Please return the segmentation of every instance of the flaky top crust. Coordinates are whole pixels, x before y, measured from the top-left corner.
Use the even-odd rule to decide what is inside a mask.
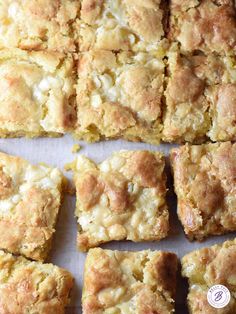
[[[127,50],[138,51],[149,51],[153,49],[157,49],[158,44],[162,50],[161,40],[164,36],[165,20],[167,13],[167,6],[165,1],[157,0],[125,0],[121,1],[117,0],[82,0],[81,5],[80,20],[78,21],[79,43],[80,51],[86,51],[92,49],[101,49],[113,51]]]
[[[121,151],[115,153],[109,158],[98,165],[83,156],[79,156],[76,161],[74,168],[74,176],[77,193],[77,203],[76,214],[79,223],[78,244],[80,250],[85,251],[92,247],[97,246],[101,243],[116,240],[128,239],[133,241],[156,240],[166,237],[169,229],[168,212],[165,199],[166,189],[165,183],[166,179],[164,171],[164,156],[158,152],[138,151]]]
[[[165,92],[167,108],[163,118],[164,122],[163,134],[162,139],[168,142],[179,142],[202,143],[209,137],[213,141],[226,141],[235,139],[235,102],[232,100],[236,97],[235,78],[236,80],[235,61],[235,57],[221,57],[211,54],[206,56],[201,54],[197,55],[188,56],[180,54],[179,49],[173,48],[168,55],[168,64],[167,87]]]
[[[183,276],[188,278],[190,287],[189,288],[188,300],[189,308],[191,314],[213,314],[217,313],[222,314],[226,314],[235,313],[236,309],[236,302],[235,298],[236,288],[236,268],[235,264],[236,254],[236,239],[224,242],[222,245],[215,245],[211,247],[198,250],[190,253],[183,257],[182,262],[182,272]],[[209,288],[217,284],[221,284],[227,287],[231,293],[230,303],[222,309],[218,310],[210,306],[207,300],[207,293]]]
[[[155,54],[124,52],[116,54],[109,51],[91,51],[79,55],[77,94],[78,120],[78,124],[75,132],[78,137],[83,138],[89,141],[95,141],[105,138],[113,138],[122,137],[131,140],[140,140],[152,143],[159,143],[162,126],[161,124],[163,87],[164,79],[164,64],[161,58],[158,58]]]
[[[64,133],[72,128],[76,115],[74,105],[75,95],[73,73],[73,60],[71,56],[59,53],[47,52],[27,52],[16,49],[11,50],[2,50],[0,53],[0,100],[1,104],[0,113],[0,136],[20,136],[25,135],[30,137],[44,135],[54,135]]]
[[[7,254],[0,250],[0,310],[1,314],[33,314],[37,313],[44,314],[65,314],[64,308],[69,302],[69,293],[73,285],[73,279],[71,274],[67,271],[51,264],[43,264],[39,262],[32,262],[22,257],[15,257],[11,254]]]
[[[46,50],[44,49],[63,52],[74,51],[76,47],[75,40],[72,30],[72,25],[79,13],[79,5],[80,1],[76,0],[10,0],[0,0],[0,48],[17,48],[31,50]]]
[[[176,284],[177,260],[177,256],[173,253],[158,251],[125,252],[117,251],[103,250],[98,248],[89,250],[85,266],[84,284],[82,300],[83,310],[83,314],[101,314],[105,311],[142,314],[152,313],[169,314],[174,312],[174,300]]]
[[[217,235],[236,230],[235,209],[236,196],[235,181],[235,176],[236,170],[235,166],[236,158],[236,145],[229,142],[219,143],[196,146],[187,145],[171,150],[171,161],[174,173],[175,189],[178,199],[178,214],[184,228],[184,230],[189,239],[195,239],[202,240],[203,238],[213,234]]]
[[[236,51],[236,9],[234,0],[171,0],[171,24],[169,37],[171,40],[175,40],[179,42],[181,46],[181,50],[186,53],[200,50],[206,53],[211,53],[216,52],[223,55],[235,55]]]
[[[49,167],[44,165],[31,165],[26,161],[18,157],[11,156],[0,152],[0,248],[7,250],[15,254],[22,254],[32,259],[39,260],[44,260],[49,250],[52,237],[61,201],[61,191],[63,178],[61,173],[58,169]]]

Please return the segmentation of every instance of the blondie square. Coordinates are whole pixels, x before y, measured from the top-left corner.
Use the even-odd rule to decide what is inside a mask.
[[[16,257],[8,253],[8,254],[0,250],[0,304],[1,314],[33,314],[37,313],[44,314],[54,313],[63,314],[65,313],[65,307],[69,302],[69,294],[73,284],[73,279],[71,274],[67,271],[51,264],[44,264],[40,262],[29,261],[23,257]]]
[[[223,55],[236,55],[236,9],[234,0],[170,0],[171,6],[170,31],[169,36],[170,40],[179,42],[182,52],[187,53],[197,52],[201,51],[207,54],[215,52],[215,53]]]
[[[224,314],[236,313],[236,302],[234,297],[236,289],[236,268],[235,264],[236,254],[236,239],[227,241],[222,244],[201,249],[190,253],[183,257],[182,262],[182,272],[183,276],[188,278],[189,284],[189,291],[188,298],[189,312],[192,314],[213,314],[217,313]],[[213,286],[219,284],[224,285],[229,289],[231,296],[229,304],[223,308],[219,309],[214,308],[208,303],[207,296],[208,290]]]
[[[109,158],[98,165],[83,156],[79,156],[76,161],[74,167],[74,176],[77,193],[77,198],[76,215],[78,219],[79,228],[78,233],[78,246],[81,251],[86,251],[90,248],[109,241],[116,240],[149,241],[159,240],[167,236],[169,225],[169,215],[165,199],[166,189],[166,177],[164,171],[165,164],[163,155],[159,152],[137,151],[121,151],[115,153]]]
[[[77,27],[79,46],[80,51],[87,51],[91,49],[98,49],[114,51],[126,50],[137,51],[148,51],[159,48],[161,52],[165,48],[161,40],[164,38],[167,18],[167,2],[160,0],[110,0],[82,0],[81,5],[80,18]]]
[[[89,251],[86,261],[85,266],[84,285],[82,298],[83,314],[90,314],[113,313],[132,313],[139,314],[150,313],[167,314],[174,313],[174,301],[176,285],[177,257],[174,253],[159,251],[153,251],[127,252],[104,250],[97,248]]]
[[[234,140],[236,135],[235,121],[236,119],[236,103],[234,100],[236,97],[236,76],[235,57],[221,57],[211,54],[207,56],[201,54],[189,56],[183,55],[178,51],[173,50],[169,54],[168,64],[167,87],[165,92],[166,100],[166,109],[164,113],[163,120],[164,125],[162,139],[168,142],[180,142],[200,143],[204,142],[209,138],[214,141],[219,141]]]
[[[0,153],[0,248],[15,254],[22,254],[29,258],[37,260],[44,260],[50,248],[52,237],[55,231],[55,225],[61,201],[63,177],[60,171],[56,168],[51,168],[45,165],[32,165],[21,158]]]
[[[75,132],[77,136],[91,142],[110,138],[123,138],[135,141],[142,141],[156,144],[160,142],[162,126],[161,118],[162,114],[162,102],[164,78],[164,62],[154,54],[150,53],[141,53],[123,52],[116,54],[110,51],[91,51],[80,54],[78,68],[77,101],[78,120]]]
[[[74,87],[75,81],[73,75],[73,60],[71,56],[60,53],[52,52],[28,52],[17,49],[11,50],[0,50],[0,57],[0,137],[12,137],[25,136],[30,137],[50,135],[51,136],[57,136],[71,129],[76,118],[75,101],[75,91]]]
[[[196,239],[201,240],[210,235],[220,235],[232,231],[236,231],[236,196],[235,179],[236,169],[235,165],[236,159],[236,145],[229,142],[219,143],[200,145],[186,145],[172,150],[170,155],[174,176],[174,181],[175,189],[178,199],[178,215],[184,228],[185,233],[190,240]]]
[[[53,51],[58,51],[63,52],[74,51],[76,47],[75,42],[75,38],[72,31],[72,25],[75,21],[79,12],[79,0],[23,0],[0,0],[0,48],[17,48],[29,50],[43,50],[47,49]]]

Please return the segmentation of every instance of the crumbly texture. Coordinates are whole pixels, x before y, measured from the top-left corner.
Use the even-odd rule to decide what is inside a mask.
[[[167,236],[169,225],[169,215],[165,199],[166,189],[165,183],[166,179],[164,168],[165,164],[163,155],[159,152],[137,151],[121,151],[115,153],[99,165],[97,165],[85,157],[79,156],[75,163],[74,176],[77,194],[77,200],[76,215],[78,218],[79,229],[78,236],[78,246],[80,250],[85,251],[102,243],[114,240],[148,241],[161,239]]]
[[[196,51],[202,51],[206,53],[211,53],[215,52],[224,55],[235,55],[236,51],[236,9],[234,0],[171,0],[171,13],[169,38],[173,41],[179,41],[181,49],[184,53],[188,53]]]
[[[89,250],[85,265],[84,283],[82,299],[83,313],[88,314],[118,313],[121,314],[145,314],[150,313],[167,314],[174,313],[174,301],[176,285],[177,257],[174,253],[158,251],[153,251],[127,252],[104,250],[98,248]]]
[[[0,248],[15,254],[22,254],[29,258],[37,260],[44,260],[50,248],[51,242],[58,213],[61,201],[61,192],[63,180],[62,174],[57,168],[53,168],[43,165],[32,165],[20,158],[1,153],[0,154]]]
[[[73,60],[71,56],[60,53],[46,52],[28,52],[14,49],[0,51],[0,101],[1,105],[0,110],[0,137],[26,136],[30,137],[46,135],[55,136],[62,134],[71,129],[75,122],[76,117],[75,106],[75,94],[73,74]]]
[[[236,145],[229,142],[219,143],[194,146],[186,145],[172,150],[170,155],[172,167],[174,172],[174,181],[175,189],[178,199],[178,215],[182,223],[185,232],[190,240],[194,239],[201,240],[210,235],[220,235],[232,231],[236,231],[236,194],[235,181],[236,169],[235,165],[236,161]]]
[[[156,0],[81,0],[81,5],[80,18],[77,22],[78,39],[80,51],[87,51],[91,49],[101,49],[113,51],[126,51],[130,50],[135,51],[148,51],[159,48],[162,51],[166,43],[162,40],[165,34],[165,30],[167,13],[167,6],[166,1]]]
[[[219,57],[215,55],[203,55],[185,56],[180,54],[178,50],[173,49],[168,56],[168,68],[167,87],[165,92],[166,100],[166,108],[163,119],[164,126],[162,140],[169,142],[181,142],[200,143],[206,141],[207,137],[214,141],[235,140],[235,126],[236,112],[235,108],[236,89],[235,84],[236,80],[235,57]]]
[[[73,152],[71,153],[77,153],[83,148],[78,144],[74,144],[71,151]]]
[[[72,31],[72,25],[78,15],[79,9],[79,0],[23,0],[0,0],[0,48],[17,48],[31,50],[46,50],[44,49],[63,52],[74,51],[76,47],[74,35]]]
[[[79,78],[77,86],[77,90],[78,124],[75,132],[78,137],[90,141],[97,141],[104,138],[125,138],[129,140],[139,140],[156,144],[160,141],[162,125],[161,121],[162,111],[162,104],[164,73],[164,64],[161,58],[158,58],[156,54],[124,52],[116,54],[109,51],[104,51],[92,51],[83,53],[79,55],[78,72]]]
[[[73,284],[73,279],[71,274],[67,271],[51,264],[43,264],[39,262],[33,262],[21,257],[16,257],[0,250],[0,310],[1,314],[34,314],[38,313],[43,314],[51,314],[56,313],[61,314],[65,313],[65,307],[69,302],[69,294]]]
[[[224,242],[222,245],[215,245],[211,247],[198,250],[190,253],[183,257],[182,262],[182,272],[183,276],[188,278],[189,282],[189,291],[188,298],[189,312],[192,314],[232,314],[236,313],[236,266],[235,262],[236,256],[236,239]],[[210,306],[207,300],[207,293],[209,288],[220,283],[225,286],[230,290],[231,296],[229,304],[221,309],[217,309]]]
[[[228,83],[217,85],[212,89],[211,98],[211,104],[212,102],[210,114],[212,122],[211,127],[208,133],[208,135],[212,141],[236,141],[236,70],[234,70],[235,79],[233,83]]]

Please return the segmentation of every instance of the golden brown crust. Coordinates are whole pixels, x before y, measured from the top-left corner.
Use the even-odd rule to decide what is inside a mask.
[[[117,51],[123,50],[142,51],[149,51],[153,49],[161,48],[164,44],[162,41],[164,34],[166,11],[166,6],[162,5],[162,0],[125,0],[121,1],[117,0],[81,0],[81,8],[80,19],[77,26],[78,30],[79,43],[80,51],[87,51],[91,49]]]
[[[158,240],[167,236],[169,225],[168,220],[169,216],[165,200],[166,188],[165,184],[166,178],[164,171],[164,159],[163,155],[157,152],[154,153],[146,151],[121,151],[114,154],[98,166],[84,157],[79,156],[75,163],[74,176],[77,193],[77,206],[76,213],[79,225],[78,244],[80,250],[85,251],[102,243],[114,240],[120,240],[125,239],[135,241],[150,240]]]
[[[236,83],[229,83],[227,84],[223,84],[214,88],[212,95],[213,100],[212,111],[212,126],[209,132],[209,135],[212,141],[225,141],[229,140],[234,141],[236,140]]]
[[[78,124],[75,132],[78,137],[91,141],[96,141],[103,138],[114,138],[121,137],[132,140],[140,140],[152,143],[159,143],[162,126],[161,122],[162,108],[162,102],[164,74],[164,64],[161,58],[155,57],[155,54],[123,52],[116,54],[109,51],[91,51],[79,55],[78,73],[79,77],[77,89]]]
[[[186,234],[190,240],[194,239],[201,240],[210,235],[217,235],[236,230],[235,209],[234,205],[236,197],[236,192],[234,183],[236,171],[235,163],[236,159],[236,145],[229,142],[223,143],[209,144],[198,146],[192,146],[186,145],[171,151],[171,161],[174,173],[175,185],[175,190],[178,197],[178,214],[184,228]]]
[[[234,0],[203,0],[205,1],[195,0],[188,1],[184,0],[171,0],[171,24],[169,36],[171,40],[175,40],[179,42],[183,52],[203,51],[206,53],[216,52],[220,54],[228,54],[235,55],[236,49],[236,10]]]
[[[0,53],[0,100],[1,104],[0,113],[0,137],[11,136],[20,136],[25,135],[31,137],[35,136],[61,134],[71,129],[75,121],[76,115],[75,108],[75,95],[73,73],[73,60],[71,56],[59,53],[47,52],[27,52],[16,49],[12,50],[2,50]]]
[[[58,169],[49,167],[42,165],[35,166],[31,165],[26,161],[20,158],[0,153],[0,235],[0,248],[7,250],[15,254],[22,254],[32,259],[39,260],[44,260],[49,250],[61,201],[62,175]]]
[[[50,1],[46,0],[24,0],[23,2],[20,0],[0,0],[0,48],[17,48],[29,50],[47,50],[64,52],[73,51],[76,49],[74,34],[72,32],[72,24],[75,20],[78,14],[79,8],[79,0],[54,0]]]
[[[67,271],[51,264],[43,264],[39,262],[31,262],[22,257],[15,257],[11,254],[7,254],[0,250],[0,308],[1,314],[32,314],[36,313],[45,314],[54,314],[52,313],[64,314],[64,308],[69,302],[69,294],[73,284],[73,279],[71,274]]]
[[[236,251],[236,239],[224,242],[222,245],[215,245],[211,247],[198,250],[190,253],[183,257],[182,262],[182,272],[183,276],[188,278],[189,282],[189,291],[188,298],[189,310],[191,314],[213,314],[217,313],[222,314],[226,314],[235,313],[236,309],[235,290],[236,292],[236,269],[235,265]],[[217,284],[221,284],[227,287],[231,293],[231,299],[229,304],[225,307],[218,310],[210,306],[207,300],[207,293],[209,288]]]
[[[177,256],[173,253],[158,251],[125,252],[104,250],[98,248],[96,249],[91,249],[88,254],[85,265],[85,270],[83,294],[82,298],[83,314],[99,314],[105,311],[128,313],[145,314],[150,313],[167,314],[174,313],[174,301],[176,284],[177,260]]]
[[[168,56],[168,72],[167,87],[165,92],[166,100],[166,110],[163,119],[163,131],[162,140],[169,142],[180,142],[201,143],[207,140],[207,136],[214,141],[235,140],[235,131],[234,98],[236,93],[234,84],[235,80],[235,72],[234,67],[235,57],[226,57],[222,58],[215,55],[211,55],[205,56],[200,54],[191,56],[181,55],[174,45]]]

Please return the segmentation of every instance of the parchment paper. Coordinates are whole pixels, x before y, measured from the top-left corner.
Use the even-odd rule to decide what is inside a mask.
[[[158,146],[153,146],[141,143],[133,143],[122,141],[110,141],[92,144],[88,144],[81,142],[75,141],[68,135],[60,138],[18,139],[0,139],[0,150],[6,153],[20,156],[26,159],[32,163],[44,162],[50,165],[59,167],[70,180],[73,174],[64,171],[64,165],[69,162],[75,159],[76,155],[71,152],[72,146],[76,143],[80,143],[83,149],[77,154],[83,154],[96,161],[100,162],[109,156],[114,151],[125,149],[133,150],[140,149],[156,150],[163,151],[167,157],[169,151],[172,146],[167,144]],[[83,277],[83,268],[86,255],[77,251],[76,244],[76,219],[74,218],[75,200],[75,196],[65,195],[63,205],[61,209],[54,238],[52,251],[47,261],[67,269],[75,276],[75,286],[72,292],[71,304],[66,313],[69,314],[81,314],[81,296]],[[168,199],[169,207],[171,215],[171,232],[168,238],[159,242],[135,243],[126,241],[120,242],[113,242],[102,246],[105,248],[123,250],[140,250],[144,249],[161,250],[169,250],[177,253],[180,259],[186,253],[198,248],[214,244],[234,237],[236,234],[232,234],[220,237],[212,237],[208,240],[201,243],[194,242],[190,243],[185,237],[181,226],[176,215],[176,199],[174,194],[170,172],[168,167],[168,188],[169,186]],[[179,276],[177,291],[177,295],[176,314],[183,314],[187,313],[185,301],[187,290],[185,281]]]

